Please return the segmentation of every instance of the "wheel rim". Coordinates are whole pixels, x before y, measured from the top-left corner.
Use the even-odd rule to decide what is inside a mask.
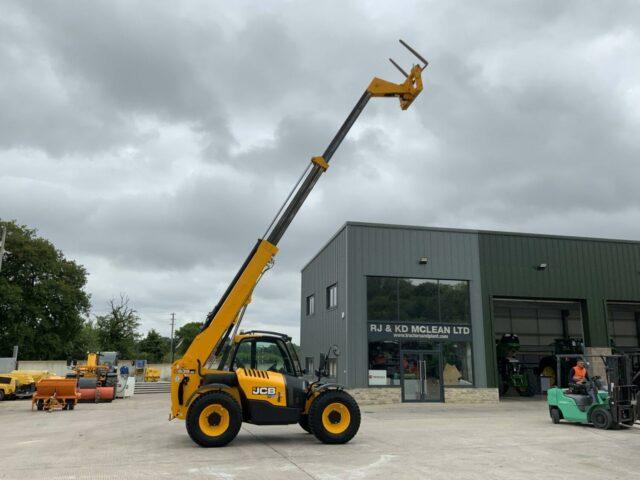
[[[205,407],[200,414],[199,419],[199,426],[201,431],[208,436],[214,437],[222,435],[229,428],[230,416],[228,410],[219,404],[213,404]]]
[[[350,424],[351,417],[348,409],[343,403],[335,402],[328,405],[324,410],[322,416],[322,422],[325,429],[332,434],[341,434],[347,429]]]

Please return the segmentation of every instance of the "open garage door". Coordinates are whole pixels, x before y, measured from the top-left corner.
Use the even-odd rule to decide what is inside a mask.
[[[582,353],[583,331],[581,306],[579,302],[565,301],[543,301],[524,299],[507,299],[493,298],[493,327],[496,343],[499,345],[503,336],[516,335],[519,340],[519,346],[512,349],[510,353],[505,353],[506,348],[497,348],[497,360],[501,381],[501,392],[505,395],[509,390],[508,384],[522,395],[523,388],[514,388],[519,380],[527,383],[535,382],[535,387],[528,387],[527,391],[539,393],[555,383],[555,360],[553,356],[557,353]],[[512,362],[505,363],[505,355],[512,357],[521,365],[516,365]],[[543,373],[550,378],[541,384],[540,377]],[[514,380],[516,367],[522,371],[521,375]]]
[[[631,374],[634,383],[640,387],[640,303],[620,302],[607,302],[608,331],[611,344],[614,353],[624,353],[628,355],[630,360]]]
[[[637,350],[640,346],[640,303],[633,303],[607,302],[609,336],[613,347],[622,351],[629,350]]]

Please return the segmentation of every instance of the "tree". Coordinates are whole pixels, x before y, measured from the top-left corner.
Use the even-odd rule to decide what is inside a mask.
[[[116,351],[120,353],[120,358],[132,359],[135,354],[136,350],[136,342],[139,336],[137,330],[140,324],[140,320],[135,309],[129,306],[129,298],[125,295],[121,294],[119,300],[112,299],[109,301],[110,311],[107,315],[96,316],[96,326],[100,349],[104,351]]]
[[[138,343],[138,358],[146,359],[150,363],[159,363],[165,360],[170,350],[170,339],[161,336],[155,329],[151,329],[147,334],[147,336]]]
[[[200,331],[202,324],[198,322],[191,322],[184,325],[178,329],[175,333],[175,340],[174,344],[178,346],[175,348],[176,356],[180,356],[184,355],[184,354],[195,337]]]
[[[67,258],[49,241],[36,235],[36,231],[14,221],[0,222],[7,228],[6,249],[12,253],[5,257],[0,274],[0,352],[10,352],[13,345],[19,345],[21,358],[39,360],[68,358],[79,348],[78,339],[84,327],[90,306],[89,296],[84,290],[87,274],[84,267]]]
[[[76,340],[74,348],[70,355],[70,359],[81,359],[86,358],[87,352],[96,352],[100,351],[100,342],[97,329],[92,321],[88,320],[85,323]]]

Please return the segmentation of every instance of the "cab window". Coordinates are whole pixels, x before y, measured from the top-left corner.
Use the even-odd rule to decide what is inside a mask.
[[[243,341],[237,346],[231,368],[235,370],[239,368],[249,368],[292,375],[298,375],[295,368],[284,344],[280,339],[248,339]]]
[[[279,341],[257,340],[256,343],[256,369],[271,371],[293,375],[294,373],[291,363],[287,355],[286,355],[283,347]]]
[[[233,363],[232,370],[236,370],[238,368],[252,368],[251,353],[251,341],[244,341],[239,344],[235,354],[235,358]]]

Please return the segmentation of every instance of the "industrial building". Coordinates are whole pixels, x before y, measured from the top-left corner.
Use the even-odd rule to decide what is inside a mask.
[[[519,335],[523,361],[533,364],[554,353],[554,341],[571,338],[582,340],[587,353],[638,349],[640,342],[640,242],[519,233],[406,226],[347,222],[302,269],[301,308],[301,347],[304,364],[310,372],[318,367],[329,345],[337,344],[342,354],[327,363],[335,380],[352,389],[379,389],[381,395],[397,395],[404,401],[446,401],[483,392],[490,397],[497,392],[499,381],[496,357],[496,342],[505,332]]]

